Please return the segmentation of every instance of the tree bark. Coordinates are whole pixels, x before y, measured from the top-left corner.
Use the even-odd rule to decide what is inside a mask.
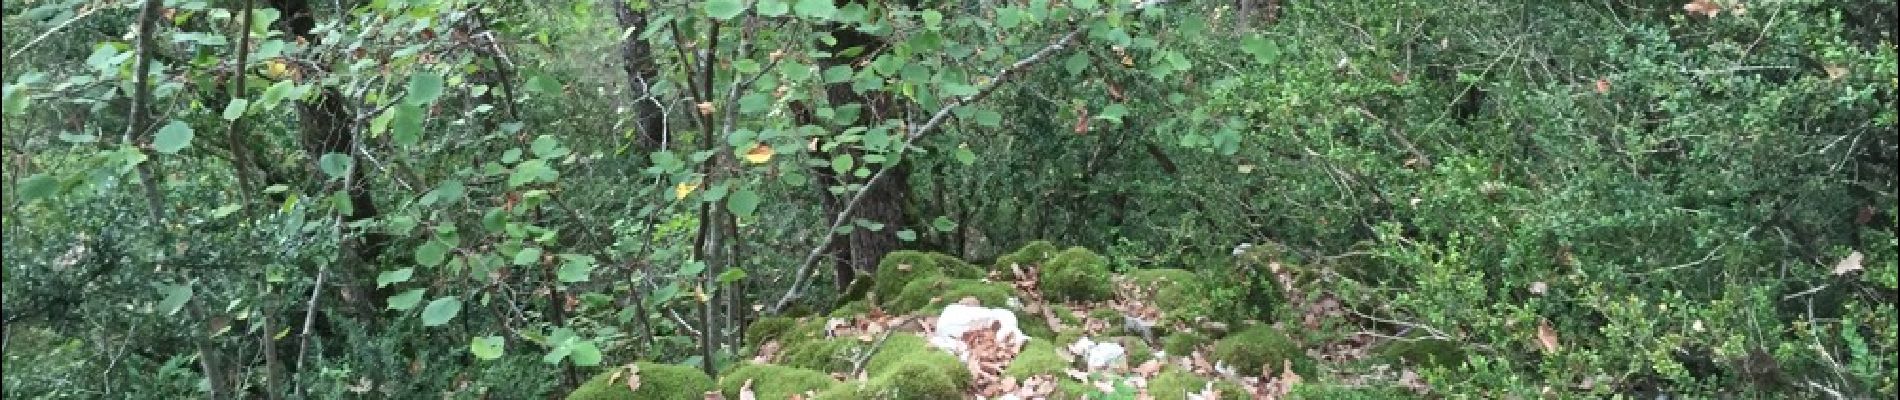
[[[651,86],[655,81],[657,70],[650,44],[639,35],[650,27],[646,10],[634,10],[627,0],[605,0],[611,3],[623,31],[629,32],[621,44],[623,67],[626,73],[631,110],[635,122],[637,145],[643,150],[661,150],[665,142],[665,127],[659,100],[652,96]]]
[[[905,225],[903,202],[908,189],[908,169],[894,164],[888,178],[862,190],[868,191],[850,217],[883,225],[881,229],[874,231],[855,226],[845,240],[834,242],[832,252],[846,256],[835,266],[838,288],[842,291],[861,275],[869,277],[884,256],[898,248],[899,242],[895,233]],[[863,49],[856,57],[834,56],[820,59],[818,63],[821,69],[833,66],[855,66],[879,54],[879,49],[886,45],[882,38],[858,31],[844,24],[830,24],[825,27],[836,40],[835,45],[820,48],[832,55],[857,46]],[[880,92],[856,93],[847,82],[830,84],[826,91],[828,103],[834,106],[856,103],[864,105],[856,120],[848,123],[858,126],[869,126],[898,110],[898,104],[889,94]],[[863,183],[864,179],[853,179],[848,171],[841,175],[833,174],[829,166],[817,166],[812,170],[822,183],[833,185]],[[841,213],[849,197],[832,193],[828,187],[822,187],[825,209],[830,216]],[[862,153],[841,149],[837,150],[849,154],[862,166]]]
[[[312,98],[297,104],[301,144],[310,162],[315,163],[328,153],[346,155],[357,168],[351,168],[343,189],[351,207],[341,221],[346,224],[373,218],[379,215],[367,182],[361,157],[355,150],[357,123],[344,95],[335,87],[322,87]],[[340,295],[364,321],[373,321],[386,296],[372,289],[364,277],[374,277],[373,263],[382,253],[387,241],[387,235],[371,231],[354,237],[345,234],[340,250],[339,259],[355,261],[342,264],[355,269],[340,274]],[[271,4],[283,17],[280,21],[282,31],[292,37],[301,37],[313,43],[318,39],[310,34],[315,26],[314,14],[308,0],[271,0]],[[314,172],[311,181],[327,181],[327,177]]]

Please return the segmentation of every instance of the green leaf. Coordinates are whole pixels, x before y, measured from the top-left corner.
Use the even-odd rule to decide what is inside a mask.
[[[447,243],[435,240],[431,240],[414,249],[414,261],[419,265],[426,267],[434,267],[440,265],[447,260],[447,255],[450,249]]]
[[[709,0],[704,4],[703,8],[707,16],[721,20],[729,20],[737,16],[744,11],[744,5],[741,0]]]
[[[975,154],[966,146],[959,146],[956,150],[954,154],[955,159],[960,163],[966,165],[973,165],[975,158]]]
[[[422,315],[422,321],[424,326],[430,327],[442,325],[457,316],[462,307],[462,302],[458,298],[451,296],[443,296],[431,301],[424,309]]]
[[[414,146],[419,142],[426,111],[419,106],[405,103],[392,107],[390,124],[391,132],[391,137],[396,144],[403,146]]]
[[[421,72],[411,76],[407,86],[407,96],[404,100],[407,104],[418,105],[428,104],[438,99],[443,92],[444,80],[443,75],[427,72]]]
[[[1002,115],[998,112],[990,110],[976,110],[971,115],[972,120],[981,127],[994,128],[1000,127],[1002,120]]]
[[[1089,58],[1086,52],[1078,52],[1066,58],[1064,62],[1064,67],[1070,75],[1080,75],[1089,65]]]
[[[838,10],[832,0],[798,0],[794,8],[797,15],[804,17],[818,19],[831,19]]]
[[[1082,10],[1093,10],[1099,6],[1099,2],[1096,0],[1072,0],[1070,3],[1072,7]]]
[[[212,210],[211,215],[213,219],[219,219],[228,216],[241,208],[242,206],[238,204],[229,204]]]
[[[415,288],[389,298],[387,308],[392,310],[405,311],[412,309],[419,303],[425,292],[425,288]]]
[[[496,360],[504,354],[505,342],[504,338],[497,336],[472,337],[469,347],[471,354],[480,359],[485,360]]]
[[[406,282],[412,278],[414,268],[405,268],[392,271],[387,271],[380,273],[376,279],[377,286],[379,289],[392,284]]]
[[[750,189],[743,189],[731,194],[727,199],[727,206],[728,210],[738,217],[748,217],[752,216],[758,207],[761,201],[759,194]]]
[[[592,341],[586,340],[579,340],[572,344],[569,356],[574,365],[586,367],[591,366],[597,366],[602,360],[602,354],[598,347]]]
[[[59,187],[59,181],[46,173],[39,173],[31,176],[20,182],[18,187],[16,193],[21,203],[31,202],[36,200],[50,197],[56,193]]]
[[[57,136],[61,141],[69,143],[80,144],[96,143],[98,140],[97,136],[89,134],[75,134],[66,132],[62,132]]]
[[[194,135],[193,129],[188,125],[182,122],[173,120],[159,130],[154,138],[153,149],[164,154],[174,154],[190,145]]]
[[[1263,64],[1269,64],[1274,63],[1279,55],[1280,50],[1276,42],[1266,38],[1256,36],[1243,39],[1242,44],[1243,49],[1254,55],[1256,62]]]
[[[717,283],[723,285],[732,283],[743,279],[748,276],[747,272],[745,270],[738,268],[733,268],[723,271],[716,279]]]
[[[545,175],[552,172],[547,163],[544,159],[533,159],[518,164],[508,179],[506,183],[511,188],[534,182],[538,180]]]
[[[694,260],[694,261],[685,262],[677,272],[677,275],[686,276],[696,275],[704,271],[707,266],[701,261]]]
[[[4,115],[17,115],[22,114],[27,110],[30,103],[31,97],[26,91],[23,85],[9,85],[4,88]]]
[[[785,15],[791,7],[782,0],[759,0],[755,6],[759,15],[770,17],[776,17]]]
[[[539,261],[543,251],[537,247],[528,247],[522,249],[516,253],[512,261],[514,265],[530,265]]]
[[[1121,104],[1116,103],[1107,105],[1095,118],[1097,119],[1110,120],[1120,122],[1129,110]]]
[[[539,135],[531,144],[531,150],[537,157],[546,158],[556,157],[559,144],[558,140],[550,135]]]
[[[756,114],[768,110],[771,103],[771,99],[767,94],[761,93],[748,93],[739,100],[739,112],[746,114]]]
[[[595,266],[594,263],[581,259],[568,259],[557,272],[557,279],[565,283],[583,282],[588,280]]]
[[[849,154],[840,154],[833,157],[831,161],[831,166],[834,172],[840,174],[844,174],[849,172],[853,165],[853,160]]]
[[[542,74],[536,74],[529,78],[526,84],[529,90],[550,95],[558,95],[563,91],[562,84],[557,80]]]
[[[915,241],[917,238],[917,233],[909,229],[906,229],[895,232],[896,237],[900,240],[906,242]]]
[[[940,216],[931,221],[932,228],[940,232],[948,232],[956,229],[957,225],[955,222],[944,216]]]
[[[157,309],[162,315],[169,316],[173,315],[180,311],[185,304],[193,297],[194,291],[192,287],[188,285],[166,285],[159,290],[166,296],[157,304]]]
[[[926,9],[920,12],[920,15],[925,27],[929,29],[938,29],[942,22],[944,17],[941,13],[935,10]]]
[[[244,114],[248,107],[248,99],[239,98],[233,99],[227,104],[222,113],[223,120],[232,121],[238,119]]]
[[[350,157],[339,153],[327,153],[319,158],[319,169],[334,179],[342,179],[347,175],[353,161]]]

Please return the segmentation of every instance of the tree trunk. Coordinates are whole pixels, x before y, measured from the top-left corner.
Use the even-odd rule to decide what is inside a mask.
[[[845,240],[835,241],[829,252],[849,255],[835,266],[840,290],[845,290],[858,275],[871,276],[884,255],[896,250],[899,244],[895,234],[905,223],[903,203],[908,188],[907,169],[900,165],[892,165],[890,175],[876,185],[862,189],[868,191],[851,216],[852,220],[861,219],[883,225],[876,231],[855,227]],[[864,48],[857,57],[829,57],[819,60],[821,69],[839,65],[854,66],[880,53],[878,49],[886,45],[882,38],[855,30],[840,24],[832,24],[825,27],[836,40],[834,46],[820,46],[823,51],[833,54],[856,47]],[[828,102],[834,106],[856,103],[863,104],[863,110],[853,125],[866,126],[873,124],[898,110],[898,105],[890,94],[876,92],[861,94],[852,91],[850,83],[834,83],[827,88]],[[826,214],[837,215],[850,199],[851,194],[833,195],[827,186],[865,182],[850,176],[848,172],[842,176],[833,174],[828,165],[812,169],[822,186]],[[849,154],[862,165],[862,154],[841,149]]]
[[[301,144],[311,163],[315,163],[328,153],[347,155],[355,166],[344,181],[351,183],[344,189],[352,210],[342,219],[345,224],[377,217],[379,213],[369,190],[363,162],[352,147],[356,140],[356,120],[341,92],[333,87],[323,87],[310,99],[297,104]],[[338,259],[356,261],[344,263],[345,267],[355,269],[342,272],[340,295],[364,321],[373,321],[386,295],[375,291],[364,279],[377,275],[371,266],[383,251],[387,240],[385,234],[365,231],[359,238],[344,237],[339,251],[355,254],[340,254]],[[318,39],[310,34],[315,26],[313,10],[307,0],[271,0],[271,4],[283,17],[280,27],[288,36],[305,38],[313,43]],[[313,181],[328,180],[320,174],[311,177]]]
[[[647,150],[660,150],[665,142],[664,127],[659,99],[652,97],[650,87],[655,81],[657,70],[650,45],[639,34],[648,29],[649,21],[645,10],[636,10],[625,0],[605,0],[613,4],[615,14],[623,30],[630,32],[621,44],[623,67],[627,75],[628,92],[637,131],[636,138],[639,148]]]

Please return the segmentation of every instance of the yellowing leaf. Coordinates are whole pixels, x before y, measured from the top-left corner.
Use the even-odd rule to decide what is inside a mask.
[[[266,62],[266,75],[275,79],[283,79],[289,76],[289,65],[280,59],[273,59]]]
[[[1714,17],[1723,10],[1722,6],[1710,0],[1693,0],[1681,7],[1687,12],[1693,14],[1702,14],[1706,17]]]
[[[683,182],[675,186],[675,194],[676,200],[682,200],[688,196],[699,187],[698,182]]]
[[[638,365],[634,364],[628,364],[626,367],[625,378],[626,376],[626,385],[630,391],[637,391],[641,384]]]
[[[747,162],[755,164],[760,164],[768,162],[775,155],[775,151],[768,145],[760,144],[755,146],[744,154],[744,158]]]

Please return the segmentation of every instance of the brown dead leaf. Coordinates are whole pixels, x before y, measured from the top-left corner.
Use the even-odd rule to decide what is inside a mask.
[[[1151,359],[1135,367],[1135,368],[1131,371],[1144,377],[1152,377],[1157,374],[1163,368],[1163,363],[1158,359]]]
[[[1559,338],[1557,333],[1547,320],[1540,320],[1537,332],[1537,338],[1538,342],[1547,353],[1554,353],[1560,350]]]
[[[753,362],[763,364],[769,364],[774,362],[776,354],[782,345],[778,340],[770,340],[758,346],[757,354],[752,358]]]
[[[703,393],[703,398],[706,400],[724,400],[723,394],[718,391],[708,391]]]
[[[1607,94],[1611,89],[1611,85],[1610,81],[1604,78],[1598,78],[1594,83],[1595,91],[1599,94]]]
[[[1834,269],[1831,273],[1838,276],[1864,270],[1862,264],[1864,260],[1864,254],[1858,251],[1854,251],[1838,262]]]
[[[1703,16],[1713,18],[1723,10],[1722,6],[1710,0],[1692,0],[1682,7],[1685,11],[1691,14],[1702,14]]]
[[[642,383],[639,374],[639,367],[635,363],[626,365],[624,377],[626,378],[625,382],[630,392],[631,391],[637,391]]]
[[[957,303],[961,305],[976,307],[981,305],[981,301],[973,296],[967,296],[960,299]]]
[[[713,113],[714,109],[712,102],[701,102],[696,105],[697,110],[703,115],[709,116]]]
[[[1839,80],[1846,77],[1850,71],[1846,66],[1830,65],[1823,68],[1830,80]]]

